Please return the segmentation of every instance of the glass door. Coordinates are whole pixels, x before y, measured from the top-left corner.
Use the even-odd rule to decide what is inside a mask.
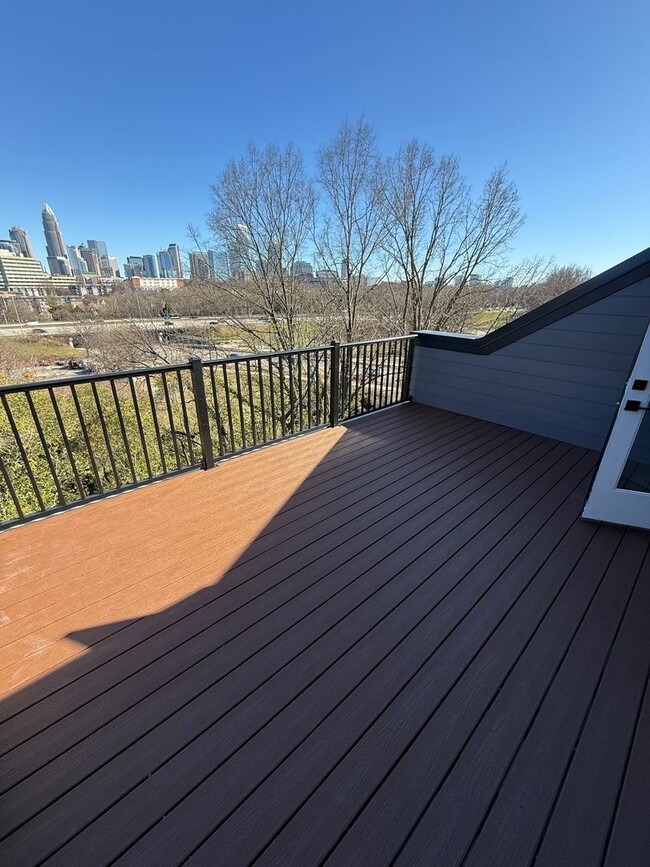
[[[646,333],[626,388],[600,462],[583,514],[584,518],[650,529],[650,327]]]

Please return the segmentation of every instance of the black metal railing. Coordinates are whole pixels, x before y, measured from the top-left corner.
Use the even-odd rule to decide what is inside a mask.
[[[388,339],[343,344],[206,361],[194,358],[182,364],[39,382],[0,386],[0,527],[4,527],[192,469],[212,467],[218,459],[311,430],[346,420],[408,400],[413,335]]]

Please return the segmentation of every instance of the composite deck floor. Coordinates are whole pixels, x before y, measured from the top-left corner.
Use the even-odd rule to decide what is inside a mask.
[[[196,472],[11,530],[0,537],[3,614],[0,627],[1,862],[5,865],[299,865],[549,865],[647,865],[650,851],[650,584],[649,533],[586,522],[579,516],[598,456],[591,451],[478,420],[419,406],[405,406],[234,459],[209,472]]]

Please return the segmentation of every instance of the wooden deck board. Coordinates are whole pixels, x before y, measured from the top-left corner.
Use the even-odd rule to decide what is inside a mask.
[[[0,727],[0,779],[3,864],[98,864],[119,863],[279,864],[354,863],[531,863],[535,856],[557,864],[560,840],[568,840],[574,863],[623,863],[626,852],[640,859],[646,840],[633,794],[643,788],[650,747],[641,737],[649,714],[641,709],[647,676],[648,534],[583,522],[579,516],[596,459],[592,452],[452,413],[411,405],[253,453],[206,473],[193,473],[9,531],[1,540],[10,622],[0,629],[0,672],[5,690]],[[528,822],[513,822],[513,805],[526,804]],[[581,805],[573,793],[589,784],[594,795]],[[606,762],[601,744],[611,735],[616,743]],[[611,732],[608,721],[617,706],[624,708]]]

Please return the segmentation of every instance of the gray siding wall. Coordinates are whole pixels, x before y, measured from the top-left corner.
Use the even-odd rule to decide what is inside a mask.
[[[415,401],[598,450],[602,448],[629,372],[650,320],[650,279],[645,279],[487,355],[420,346],[415,351],[410,394]]]

